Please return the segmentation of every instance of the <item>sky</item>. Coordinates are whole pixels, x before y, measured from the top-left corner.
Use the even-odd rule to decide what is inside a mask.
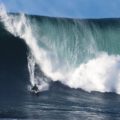
[[[23,12],[29,14],[38,15],[47,16],[60,17],[77,18],[111,18],[120,17],[120,0],[0,0],[0,3],[3,3],[6,7],[9,12]]]

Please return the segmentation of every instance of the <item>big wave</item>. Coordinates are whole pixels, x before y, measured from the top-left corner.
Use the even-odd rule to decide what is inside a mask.
[[[4,25],[7,31],[8,31],[15,36],[22,38],[29,47],[28,64],[31,85],[39,84],[39,89],[43,90],[47,90],[49,88],[49,84],[50,80],[55,81],[59,81],[63,84],[75,89],[82,89],[89,92],[93,91],[106,92],[114,92],[120,94],[120,46],[119,41],[120,37],[119,33],[120,27],[119,20],[79,20],[60,18],[52,18],[44,17],[30,16],[22,14],[7,14],[5,7],[1,4],[0,11],[1,21]],[[40,76],[38,71],[35,70],[36,63],[40,69],[46,77],[44,79]]]

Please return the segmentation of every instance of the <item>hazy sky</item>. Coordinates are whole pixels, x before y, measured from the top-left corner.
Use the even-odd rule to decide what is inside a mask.
[[[8,11],[13,12],[23,12],[31,14],[43,15],[48,16],[66,17],[77,18],[93,18],[116,17],[120,17],[120,0],[0,0],[0,3],[4,3]]]

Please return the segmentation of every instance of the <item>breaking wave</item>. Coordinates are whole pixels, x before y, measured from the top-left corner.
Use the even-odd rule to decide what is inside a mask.
[[[0,5],[0,15],[1,21],[4,25],[7,31],[8,31],[15,36],[23,39],[27,45],[29,49],[28,62],[28,66],[30,78],[30,82],[32,86],[35,84],[39,85],[39,88],[41,91],[49,89],[49,81],[59,81],[64,84],[72,88],[79,89],[79,88],[89,92],[93,91],[108,92],[115,92],[120,94],[120,41],[119,43],[120,37],[119,33],[120,29],[120,20],[109,20],[105,19],[101,20],[79,20],[60,18],[53,18],[34,16],[30,16],[22,14],[7,14],[4,5]],[[40,74],[42,70],[42,75]],[[38,67],[36,70],[36,66]]]

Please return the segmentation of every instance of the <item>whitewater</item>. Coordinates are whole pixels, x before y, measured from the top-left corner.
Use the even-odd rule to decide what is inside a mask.
[[[105,36],[100,36],[98,42],[97,39],[98,33],[97,31],[101,32],[101,29],[96,25],[92,23],[89,25],[88,21],[71,20],[63,18],[59,19],[54,19],[50,21],[51,18],[41,20],[38,22],[34,17],[30,18],[26,15],[22,13],[16,15],[8,14],[4,6],[5,5],[0,5],[0,19],[4,25],[7,31],[8,31],[15,36],[19,37],[23,39],[27,45],[29,49],[28,60],[28,68],[30,77],[30,81],[32,86],[35,84],[39,85],[39,89],[42,91],[49,89],[49,85],[51,81],[54,82],[58,81],[67,86],[71,88],[77,89],[81,89],[89,92],[93,91],[106,92],[114,92],[120,95],[120,66],[119,43],[113,43],[117,40],[110,40],[115,38],[113,32],[112,38],[109,36],[107,37],[111,39],[106,43],[106,40]],[[35,65],[39,66],[40,72],[41,70],[46,77],[42,78],[39,74],[39,72],[35,70]],[[115,44],[117,44],[115,48],[111,47]],[[106,30],[111,31],[112,28],[109,28]],[[119,29],[117,31],[119,34]],[[100,40],[102,42],[99,44]],[[101,47],[103,44],[103,48]],[[102,33],[106,34],[105,32]]]

